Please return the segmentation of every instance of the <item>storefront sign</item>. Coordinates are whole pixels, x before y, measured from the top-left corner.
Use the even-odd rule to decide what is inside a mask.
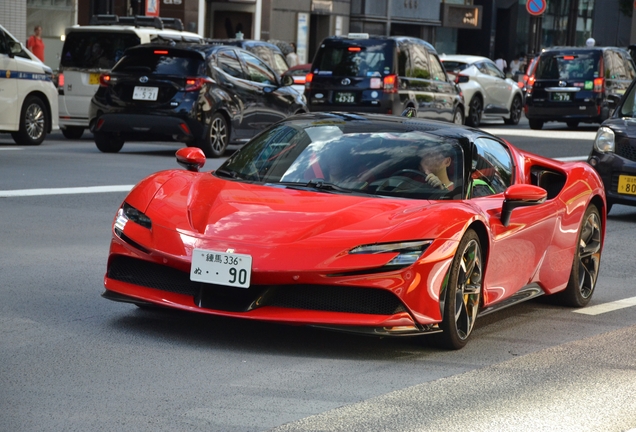
[[[311,10],[312,12],[323,13],[331,13],[333,8],[333,5],[332,0],[312,0],[311,5]]]
[[[443,27],[456,28],[477,29],[481,29],[482,25],[482,6],[466,5],[444,4],[442,19],[442,23]]]

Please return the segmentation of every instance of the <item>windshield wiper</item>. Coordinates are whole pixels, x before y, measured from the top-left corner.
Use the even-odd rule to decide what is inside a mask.
[[[302,190],[311,189],[322,191],[334,191],[346,193],[349,193],[353,192],[349,189],[343,188],[335,184],[318,179],[311,179],[307,183],[293,182],[280,182],[275,184],[284,186],[289,188]]]
[[[239,174],[235,171],[228,170],[224,169],[218,169],[214,171],[214,173],[224,177],[227,177],[233,179],[242,179],[242,177],[238,175]]]

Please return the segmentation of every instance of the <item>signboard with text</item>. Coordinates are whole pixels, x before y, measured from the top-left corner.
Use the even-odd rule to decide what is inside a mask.
[[[442,26],[449,28],[482,29],[482,6],[448,4],[444,4],[442,12]]]

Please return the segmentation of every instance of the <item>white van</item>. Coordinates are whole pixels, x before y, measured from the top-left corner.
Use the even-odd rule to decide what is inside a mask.
[[[65,137],[71,139],[79,139],[89,126],[88,112],[91,99],[99,86],[99,78],[102,73],[109,71],[122,56],[126,48],[149,42],[168,41],[202,43],[204,38],[195,33],[183,31],[183,25],[179,19],[138,16],[132,17],[119,17],[115,15],[95,15],[88,26],[75,26],[66,29],[65,40],[61,54],[58,74],[59,110],[59,123]]]
[[[4,28],[0,24],[0,132],[10,132],[15,142],[24,145],[38,145],[42,143],[48,133],[58,129],[58,115],[57,92],[53,83],[52,70],[38,59]]]

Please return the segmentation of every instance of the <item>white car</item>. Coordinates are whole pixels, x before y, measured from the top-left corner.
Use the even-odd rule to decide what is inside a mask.
[[[100,75],[109,71],[122,56],[127,48],[144,43],[162,41],[203,43],[203,38],[197,34],[183,31],[183,25],[180,20],[172,18],[137,17],[119,17],[115,15],[96,15],[91,20],[91,25],[67,28],[60,60],[58,83],[59,94],[60,128],[67,139],[79,139],[89,126],[88,112],[91,100],[100,84]]]
[[[10,132],[15,142],[24,145],[40,145],[50,131],[58,129],[58,113],[57,92],[52,79],[52,70],[38,59],[4,28],[0,25],[0,132]]]
[[[523,93],[516,82],[506,77],[493,61],[485,57],[466,55],[441,55],[440,59],[451,79],[454,79],[461,89],[466,102],[465,109],[465,123],[470,126],[478,127],[483,119],[498,118],[503,118],[506,124],[514,125],[518,124],[522,114],[523,102]]]

